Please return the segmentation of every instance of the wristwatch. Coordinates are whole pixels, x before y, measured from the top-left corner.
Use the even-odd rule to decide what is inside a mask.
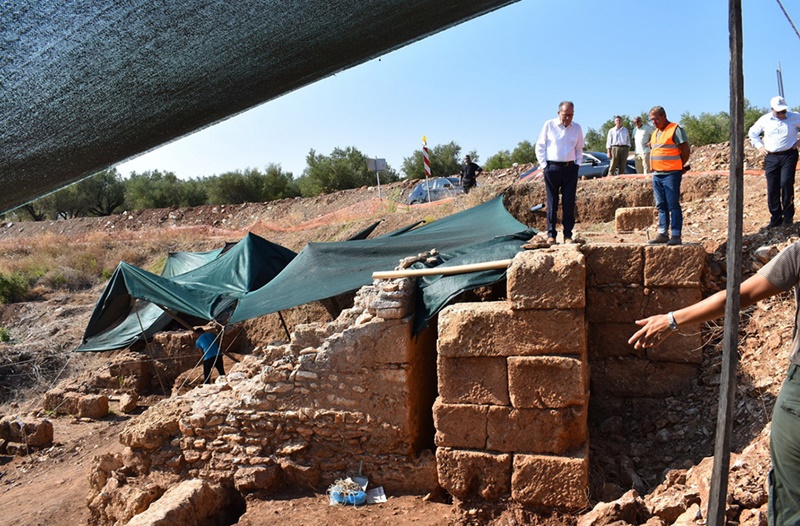
[[[676,331],[678,330],[678,326],[676,320],[675,320],[673,312],[669,312],[667,315],[669,323],[669,326],[672,331]]]

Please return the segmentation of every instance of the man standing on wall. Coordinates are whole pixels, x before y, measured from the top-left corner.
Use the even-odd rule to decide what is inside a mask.
[[[630,147],[630,138],[628,129],[622,126],[622,119],[620,115],[614,117],[614,127],[608,130],[607,139],[607,154],[610,158],[609,175],[623,175],[626,171],[627,158]]]
[[[798,133],[800,129],[800,114],[788,111],[788,107],[784,98],[777,95],[770,100],[771,112],[760,117],[750,129],[748,134],[752,144],[765,158],[765,171],[768,206],[771,217],[767,229],[792,224],[794,215],[794,192],[795,172],[798,159]]]
[[[644,123],[642,117],[636,116],[633,121],[635,127],[634,134],[635,160],[637,174],[647,174],[651,172],[650,163],[650,144],[652,133],[655,130],[648,124]]]
[[[654,106],[649,113],[650,120],[656,128],[651,137],[651,166],[653,170],[653,186],[655,203],[658,211],[658,235],[648,242],[654,244],[681,245],[682,241],[681,237],[683,217],[680,202],[680,188],[683,173],[689,169],[688,161],[690,154],[690,148],[685,131],[677,124],[668,121],[664,108],[660,106]]]
[[[556,225],[558,218],[559,194],[563,197],[563,225],[564,244],[571,244],[575,219],[575,200],[579,165],[583,156],[584,139],[580,125],[573,122],[574,104],[570,101],[562,101],[559,106],[557,118],[546,121],[539,135],[535,148],[536,156],[542,166],[546,190],[547,210],[546,221],[548,238],[547,243],[556,244]]]

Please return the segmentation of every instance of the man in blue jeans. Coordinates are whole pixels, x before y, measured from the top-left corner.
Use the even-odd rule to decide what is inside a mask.
[[[651,168],[653,172],[653,185],[655,204],[658,211],[658,235],[648,243],[655,244],[682,245],[682,211],[680,203],[680,188],[683,173],[689,170],[688,160],[690,155],[690,148],[685,131],[677,124],[668,121],[664,108],[660,106],[654,106],[648,114],[655,128],[651,137]]]

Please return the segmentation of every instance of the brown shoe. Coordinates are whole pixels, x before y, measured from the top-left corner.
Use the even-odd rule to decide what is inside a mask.
[[[554,242],[553,238],[546,239],[540,235],[536,235],[527,242],[520,247],[525,250],[529,250],[541,248],[546,248],[552,245]]]
[[[573,239],[571,238],[565,238],[564,240],[564,244],[571,244],[575,243]]]
[[[552,237],[548,237],[546,242],[552,245],[557,243],[556,239]]]
[[[669,242],[670,238],[667,234],[663,233],[659,233],[655,238],[648,241],[649,244],[665,244]]]

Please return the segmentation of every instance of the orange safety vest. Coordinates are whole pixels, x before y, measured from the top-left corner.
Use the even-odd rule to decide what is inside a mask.
[[[670,122],[663,131],[654,130],[651,137],[651,170],[660,172],[681,171],[683,168],[683,163],[681,159],[680,150],[677,144],[675,144],[673,137],[678,125]]]

